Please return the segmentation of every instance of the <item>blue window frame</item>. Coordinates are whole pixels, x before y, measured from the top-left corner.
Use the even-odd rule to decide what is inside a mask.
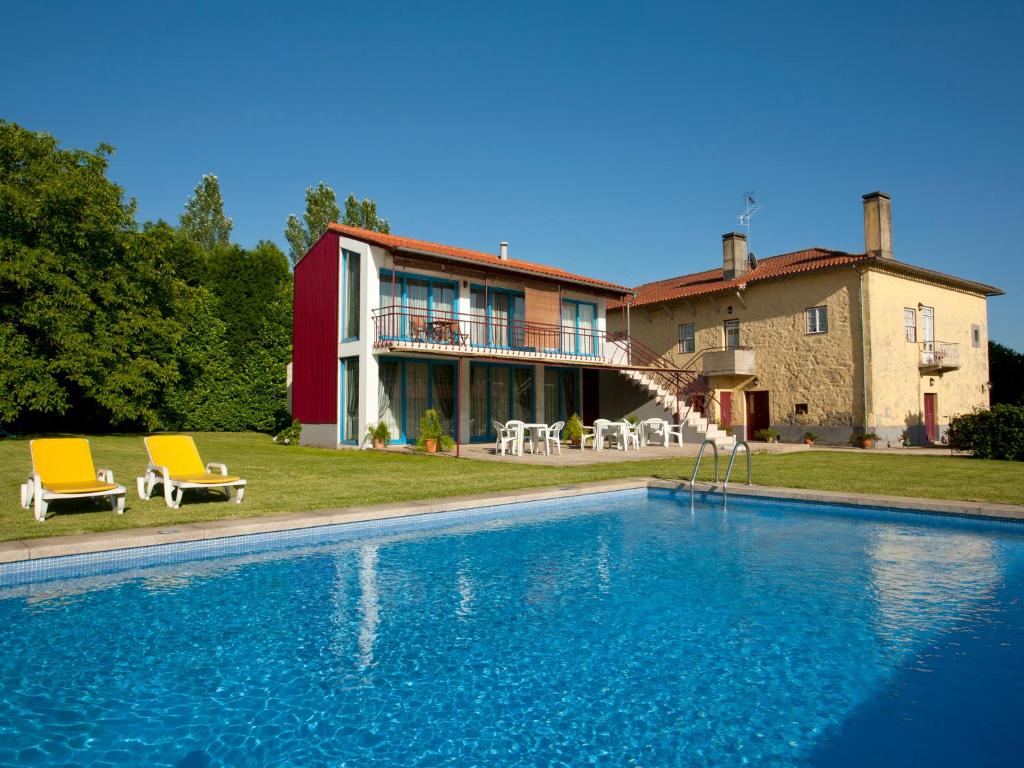
[[[339,420],[339,429],[338,442],[342,444],[358,444],[360,435],[358,427],[359,409],[359,357],[350,357],[339,360],[339,404],[338,408]]]
[[[503,349],[528,350],[525,341],[525,292],[474,284],[470,288],[471,310],[474,320],[470,333],[470,343],[474,346],[484,346]]]
[[[420,338],[419,325],[440,318],[453,316],[456,312],[459,296],[459,285],[457,281],[412,273],[396,272],[381,269],[380,273],[379,308],[385,312],[385,326],[380,336],[385,339],[414,340]],[[388,316],[386,311],[393,306],[397,311]],[[392,297],[392,285],[396,294]]]
[[[434,361],[389,356],[379,358],[379,379],[378,420],[386,421],[392,429],[392,444],[414,443],[418,436],[419,420],[426,409],[431,408],[437,410],[445,431],[456,438],[458,419],[458,370],[454,361]]]
[[[344,342],[358,340],[360,334],[361,260],[360,254],[342,249],[341,280],[339,310],[339,341]]]
[[[536,385],[534,378],[534,368],[530,366],[472,362],[470,366],[469,396],[470,404],[470,442],[485,442],[494,440],[495,436],[492,422],[496,420],[504,423],[511,419],[517,419],[528,422],[535,421]]]
[[[561,305],[561,323],[562,327],[561,342],[561,349],[562,353],[586,356],[597,356],[601,352],[597,332],[597,303],[568,299],[563,299]]]

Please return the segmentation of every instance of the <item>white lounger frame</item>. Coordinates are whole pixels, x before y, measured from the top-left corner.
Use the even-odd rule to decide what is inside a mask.
[[[242,479],[219,483],[195,483],[179,481],[171,479],[168,468],[150,464],[144,476],[137,478],[137,490],[140,498],[145,500],[150,498],[157,484],[162,484],[166,503],[168,507],[174,509],[179,508],[182,501],[184,490],[189,489],[206,489],[219,488],[224,490],[230,499],[234,488],[234,501],[241,504],[247,480]],[[216,468],[222,476],[228,476],[226,464],[218,463],[210,463],[206,465],[206,472],[212,473]]]
[[[33,472],[28,478],[27,482],[21,485],[21,504],[23,508],[28,509],[34,506],[34,513],[36,521],[45,522],[49,501],[80,498],[96,498],[110,495],[112,508],[117,514],[123,514],[124,510],[126,490],[124,486],[118,485],[113,489],[82,493],[64,493],[47,491],[43,486],[40,476]],[[114,484],[112,470],[100,468],[97,472],[97,481]]]

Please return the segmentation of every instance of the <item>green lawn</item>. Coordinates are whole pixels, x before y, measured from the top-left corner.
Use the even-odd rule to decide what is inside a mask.
[[[119,517],[88,502],[59,502],[51,506],[52,516],[44,524],[36,523],[30,511],[20,509],[18,489],[30,469],[28,440],[0,440],[0,540],[4,540],[301,511],[630,477],[689,478],[693,460],[682,458],[611,463],[569,468],[544,467],[516,461],[498,462],[464,460],[399,453],[363,452],[280,447],[261,434],[200,433],[194,436],[205,461],[221,461],[250,481],[242,506],[187,495],[181,510],[168,510],[160,496],[144,503],[135,495],[135,477],[145,469],[145,452],[140,435],[91,437],[93,453],[97,467],[114,469],[115,479],[129,489],[125,514]],[[789,454],[755,454],[754,483],[801,488],[1024,504],[1024,464],[951,457],[808,451]]]

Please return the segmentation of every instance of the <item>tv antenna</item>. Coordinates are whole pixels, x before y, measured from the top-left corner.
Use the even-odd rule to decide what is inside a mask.
[[[755,201],[754,191],[748,191],[744,193],[744,202],[745,208],[744,212],[737,217],[741,226],[745,227],[747,238],[749,244],[750,228],[750,222],[754,214],[761,210],[763,206]]]

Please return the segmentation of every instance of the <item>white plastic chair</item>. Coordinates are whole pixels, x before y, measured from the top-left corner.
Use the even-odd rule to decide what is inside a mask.
[[[552,442],[556,448],[559,455],[561,454],[560,447],[560,435],[565,425],[565,421],[558,421],[548,427],[545,434],[545,453],[550,453],[550,447]]]
[[[518,451],[518,435],[515,429],[507,428],[499,422],[495,420],[493,424],[497,437],[495,447],[495,451],[500,453],[502,456],[506,455],[506,446],[510,447],[512,455],[520,455]]]
[[[683,434],[684,424],[666,424],[665,426],[666,442],[665,443],[666,447],[670,447],[673,439],[675,439],[680,447],[682,447],[684,443]]]
[[[668,447],[668,434],[666,430],[668,423],[665,419],[657,418],[652,418],[641,421],[641,442],[644,446],[652,444],[653,439],[657,439],[657,442],[664,447]]]
[[[628,450],[631,446],[638,450],[640,446],[638,426],[631,423],[623,419],[613,425],[618,427],[618,432],[616,436],[616,440],[620,450]]]
[[[517,435],[517,453],[520,457],[524,454],[525,430],[525,421],[513,419],[506,422],[504,426],[506,428],[515,430]],[[533,448],[531,443],[531,452]]]
[[[606,419],[596,419],[593,424],[594,438],[594,450],[603,450],[603,445],[605,437],[604,431],[612,422]]]

